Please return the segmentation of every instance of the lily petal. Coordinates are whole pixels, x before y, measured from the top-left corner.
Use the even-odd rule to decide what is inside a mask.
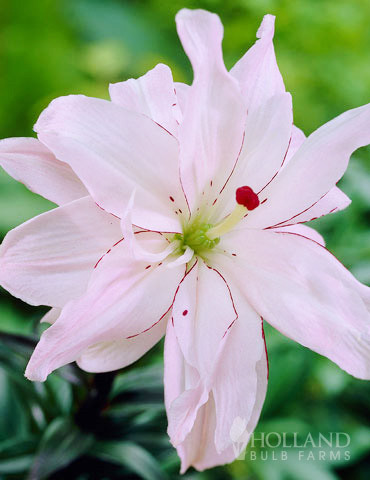
[[[182,122],[179,127],[180,155],[180,169],[182,184],[192,212],[196,210],[200,202],[213,202],[230,175],[239,155],[243,140],[246,112],[241,96],[238,83],[227,71],[223,61],[221,44],[223,35],[223,28],[218,16],[202,10],[192,10],[183,9],[176,15],[177,30],[183,46],[192,64],[194,73],[194,81],[188,92]]]
[[[307,138],[286,167],[263,191],[263,197],[267,200],[256,209],[248,214],[248,228],[262,228],[291,223],[295,223],[294,219],[300,214],[307,211],[332,189],[342,176],[347,168],[349,159],[353,151],[370,143],[370,104],[346,112],[326,124],[313,133]]]
[[[267,363],[265,346],[263,334],[262,319],[244,298],[240,289],[241,279],[237,284],[233,282],[227,284],[230,286],[238,315],[238,318],[228,331],[224,347],[219,359],[213,385],[213,393],[215,401],[217,417],[217,425],[215,433],[215,443],[217,451],[221,452],[228,448],[232,442],[230,433],[234,422],[237,417],[245,419],[247,423],[248,436],[244,439],[245,445],[254,429],[259,417],[265,397],[267,388]]]
[[[53,324],[59,317],[61,313],[61,309],[59,308],[53,307],[41,318],[40,323],[44,323]]]
[[[59,205],[65,204],[82,197],[88,195],[87,190],[70,167],[70,166],[56,159],[54,155],[38,140],[30,137],[31,138],[9,138],[0,141],[0,166],[11,176],[16,180],[22,183],[32,191]]]
[[[258,109],[267,100],[274,95],[285,92],[285,88],[282,77],[277,65],[273,43],[275,17],[272,15],[265,15],[261,24],[257,32],[257,41],[233,67],[230,72],[239,82],[248,112]]]
[[[213,373],[215,362],[215,357],[219,349],[220,344],[230,325],[235,321],[237,314],[227,285],[220,274],[207,266],[200,258],[180,284],[173,307],[173,321],[176,334],[181,349],[187,362],[194,367],[205,380]]]
[[[126,208],[132,191],[136,188],[137,192],[133,220],[136,225],[146,229],[158,231],[181,232],[181,226],[178,216],[175,212],[179,209],[186,213],[186,204],[179,178],[178,165],[178,144],[174,137],[146,116],[124,109],[108,101],[81,96],[71,96],[55,99],[43,112],[35,126],[39,139],[52,150],[57,157],[71,165],[74,170],[86,186],[96,202],[107,211],[121,217]]]
[[[297,224],[292,225],[277,227],[270,230],[274,232],[291,233],[297,234],[310,239],[325,247],[325,241],[322,235],[317,231],[313,228],[307,226],[307,225]]]
[[[289,92],[273,96],[262,105],[259,109],[248,114],[245,130],[244,143],[236,166],[228,182],[220,195],[214,208],[214,214],[221,218],[231,212],[235,206],[235,193],[238,188],[244,185],[248,185],[257,193],[264,189],[264,187],[276,177],[284,162],[291,140],[293,119],[292,110],[292,100]]]
[[[306,137],[303,131],[294,125],[293,124],[292,131],[291,140],[289,144],[289,148],[284,162],[283,167],[284,168],[287,166],[294,155],[299,149],[306,139]]]
[[[193,438],[197,431],[199,422],[204,423],[202,411],[211,407],[203,407],[206,403],[210,404],[215,400],[217,421],[210,432],[203,432],[207,436],[211,435],[213,448],[206,453],[207,448],[203,444],[199,446],[199,452],[207,456],[213,450],[212,459],[204,461],[220,461],[227,453],[220,454],[231,447],[230,429],[236,416],[241,416],[248,421],[256,416],[255,408],[261,409],[263,401],[260,397],[256,400],[259,380],[256,373],[256,367],[261,361],[266,363],[266,357],[260,317],[256,313],[240,295],[236,287],[228,285],[219,273],[198,260],[179,285],[172,311],[173,319],[167,330],[165,349],[165,387],[166,405],[169,424],[168,432],[172,442],[187,457],[192,456],[188,437]],[[267,385],[266,369],[261,383]],[[253,426],[258,419],[253,419]]]
[[[134,260],[124,241],[117,244],[99,263],[92,275],[86,293],[79,298],[67,304],[56,322],[43,333],[26,369],[26,375],[30,380],[44,381],[52,371],[79,358],[87,348],[101,342],[109,342],[137,337],[153,328],[159,321],[163,320],[173,301],[176,290],[184,274],[185,267],[167,269],[164,261],[162,265],[148,265],[145,261]],[[144,233],[139,235],[144,247],[147,242],[153,246],[153,237],[157,238],[157,248],[161,248],[167,243],[160,234]]]
[[[335,186],[315,204],[302,213],[296,216],[285,224],[290,224],[303,223],[337,211],[343,210],[350,205],[351,201],[345,193]],[[306,137],[302,130],[293,125],[291,140],[286,158],[282,168],[285,168],[306,139]]]
[[[48,305],[56,307],[62,307],[72,299],[76,298],[84,292],[91,274],[100,257],[115,243],[122,238],[119,220],[100,209],[90,197],[85,197],[42,214],[26,222],[8,233],[0,247],[0,284],[13,295],[32,305]]]
[[[172,311],[172,320],[179,347],[188,367],[188,373],[191,377],[191,387],[188,380],[184,384],[184,388],[178,398],[174,399],[167,413],[169,421],[168,433],[174,445],[181,443],[192,428],[198,411],[201,405],[207,401],[219,353],[223,345],[223,340],[228,328],[236,318],[236,314],[228,288],[225,282],[219,274],[206,266],[202,260],[198,260],[179,285]],[[180,372],[175,372],[176,376]]]
[[[335,362],[344,370],[356,377],[366,379],[370,379],[370,289],[359,283],[339,261],[318,243],[297,234],[245,229],[234,231],[222,238],[220,246],[228,252],[233,252],[236,256],[217,256],[216,260],[226,277],[239,278],[239,285],[252,306],[267,321],[285,335]]]
[[[191,465],[199,471],[221,465],[235,461],[236,455],[232,446],[220,453],[216,449],[214,441],[214,433],[217,421],[215,403],[211,393],[209,401],[200,408],[193,428],[183,443],[176,448],[181,461],[181,468],[180,473],[184,474]]]
[[[81,355],[77,360],[79,367],[86,371],[96,373],[112,371],[123,368],[131,364],[140,358],[156,344],[163,336],[166,330],[168,314],[164,318],[147,331],[137,336],[131,338],[113,341],[101,342],[91,346],[84,350]]]
[[[261,359],[256,366],[256,371],[258,382],[256,399],[252,415],[248,423],[246,421],[246,428],[241,434],[241,438],[232,442],[233,443],[220,452],[216,447],[215,440],[215,434],[218,423],[218,418],[213,393],[210,394],[209,399],[199,410],[193,427],[191,431],[183,442],[177,446],[177,450],[178,454],[181,459],[181,472],[182,474],[191,466],[200,471],[220,465],[233,462],[245,448],[249,440],[250,436],[256,427],[265,398],[267,381],[267,362],[265,353],[264,351]],[[231,429],[227,435],[229,439],[233,439]],[[234,416],[232,421],[235,422],[238,417]]]
[[[141,77],[137,79],[130,79],[126,81],[109,85],[109,91],[112,102],[117,104],[129,110],[146,115],[171,133],[176,136],[177,132],[177,127],[176,116],[174,110],[177,104],[177,100],[171,71],[169,67],[163,64],[159,64]]]

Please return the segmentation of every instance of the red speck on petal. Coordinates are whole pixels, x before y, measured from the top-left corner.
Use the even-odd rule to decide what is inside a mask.
[[[186,316],[188,312],[188,310],[184,310],[183,312],[183,316]]]
[[[144,268],[147,269],[148,269],[152,266],[150,265],[149,265]]]
[[[174,202],[174,198],[171,196],[168,198],[173,202]]]
[[[259,201],[258,196],[250,187],[246,186],[242,186],[236,190],[236,202],[241,205],[245,206],[248,210],[252,210],[259,206],[260,202]]]

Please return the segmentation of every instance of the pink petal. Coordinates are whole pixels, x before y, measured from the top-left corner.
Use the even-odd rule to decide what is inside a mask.
[[[240,295],[233,284],[230,293],[229,286],[217,272],[198,260],[198,264],[188,273],[180,284],[173,307],[173,321],[168,323],[165,345],[165,400],[169,425],[168,432],[182,459],[182,472],[192,465],[199,470],[234,460],[240,452],[234,452],[230,432],[234,419],[239,416],[247,419],[250,434],[255,427],[264,399],[267,382],[267,368],[265,347],[262,332],[261,319]],[[215,407],[217,420],[210,422],[206,417],[213,414]],[[204,437],[199,437],[202,428]],[[236,309],[239,317],[235,319]]]
[[[86,371],[95,373],[112,371],[123,368],[131,364],[140,358],[158,342],[164,335],[166,328],[168,315],[147,331],[135,337],[112,341],[101,342],[91,346],[84,350],[81,355],[77,360],[79,367]]]
[[[176,334],[180,347],[187,362],[197,370],[204,380],[213,373],[215,360],[220,344],[226,332],[237,316],[228,287],[221,275],[207,266],[200,258],[180,284],[173,307],[173,322]]]
[[[175,109],[177,102],[171,70],[168,66],[159,63],[157,66],[138,79],[132,79],[110,85],[109,91],[112,102],[117,104],[129,110],[146,115],[171,133],[176,136],[177,132],[176,114]]]
[[[347,195],[335,186],[329,192],[310,208],[295,217],[286,223],[287,225],[293,223],[303,223],[337,211],[345,209],[351,202]],[[292,136],[287,155],[283,167],[284,169],[307,138],[306,137],[302,130],[294,126],[293,125]]]
[[[270,230],[274,232],[291,233],[297,234],[310,239],[321,245],[325,247],[325,241],[322,235],[314,229],[306,225],[300,224],[295,224],[293,225],[277,227]]]
[[[0,248],[0,284],[13,295],[32,305],[48,305],[56,307],[63,307],[69,300],[76,298],[84,292],[95,264],[104,253],[116,242],[122,238],[122,234],[118,220],[97,207],[90,197],[85,197],[40,215],[24,223],[7,234]]]
[[[289,225],[298,223],[302,223],[316,219],[328,214],[337,212],[346,208],[352,202],[347,195],[337,187],[334,187],[316,203],[310,208],[295,216],[289,220],[281,224],[281,226]]]
[[[217,452],[214,441],[214,434],[217,420],[214,400],[211,393],[209,401],[200,408],[193,428],[183,443],[176,448],[181,461],[181,469],[180,473],[184,474],[189,467],[192,466],[199,471],[232,462],[236,457],[232,446],[220,453]]]
[[[178,104],[180,113],[180,115],[177,122],[181,123],[182,121],[182,117],[185,110],[191,88],[188,84],[185,84],[181,82],[175,82],[175,90]]]
[[[324,248],[315,242],[297,234],[241,229],[223,237],[220,244],[228,252],[237,256],[217,256],[214,262],[219,264],[226,278],[231,277],[237,281],[242,292],[259,314],[285,335],[337,363],[342,369],[359,378],[370,378],[370,289],[361,284]]]
[[[306,139],[306,137],[303,131],[294,125],[293,124],[292,131],[291,140],[289,146],[289,147],[284,163],[283,168],[285,168],[289,163],[291,159],[294,155],[299,149]]]
[[[133,259],[124,241],[119,243],[101,260],[91,276],[87,291],[79,298],[67,304],[56,322],[43,333],[27,367],[26,376],[32,380],[44,381],[50,372],[79,358],[87,348],[98,343],[122,340],[139,336],[153,328],[157,322],[163,320],[173,301],[174,295],[185,269],[181,267],[169,269],[165,264],[153,265]],[[158,241],[164,248],[167,242],[160,234],[143,233],[139,235],[144,246],[148,241],[152,246],[154,234]]]
[[[285,92],[284,84],[279,70],[276,61],[273,43],[275,17],[271,15],[265,15],[257,34],[257,41],[233,67],[230,72],[238,81],[240,85],[245,103],[249,112],[258,108],[266,102],[271,96]]]
[[[176,211],[186,212],[186,204],[179,180],[178,163],[178,145],[176,139],[161,127],[145,116],[122,108],[108,101],[81,96],[69,96],[55,99],[41,115],[35,127],[41,141],[45,144],[62,160],[71,165],[88,189],[93,198],[102,208],[120,217],[125,210],[132,191],[137,190],[135,209],[133,219],[135,224],[146,229],[161,231],[180,232],[182,228]]]
[[[244,185],[248,185],[257,193],[261,191],[278,173],[284,162],[291,138],[293,118],[292,113],[292,102],[290,93],[283,93],[272,97],[268,100],[257,110],[253,111],[248,115],[245,130],[245,136],[243,146],[235,169],[222,193],[218,198],[215,208],[219,218],[229,214],[235,206],[235,193],[238,188]]]
[[[193,366],[186,362],[184,355],[180,347],[172,320],[168,322],[165,339],[164,356],[164,386],[165,402],[168,421],[168,433],[171,443],[176,447],[182,443],[189,434],[193,427],[199,410],[207,401],[209,396],[209,391],[205,388],[197,370]]]
[[[215,401],[217,417],[217,425],[215,433],[215,443],[217,451],[221,452],[228,448],[232,442],[230,432],[236,417],[244,418],[247,423],[247,429],[250,436],[256,425],[265,398],[267,386],[267,363],[265,346],[263,335],[261,318],[249,304],[244,297],[237,284],[230,283],[228,278],[228,283],[232,291],[233,297],[238,314],[238,318],[228,332],[224,348],[219,358],[213,385],[213,393]]]
[[[263,352],[261,359],[256,365],[256,372],[258,380],[257,392],[253,411],[246,428],[239,442],[233,442],[222,451],[217,450],[215,442],[215,433],[219,420],[216,408],[213,394],[211,393],[208,401],[199,410],[193,428],[184,441],[177,448],[178,455],[181,459],[181,473],[184,473],[191,466],[200,471],[217,466],[233,462],[244,449],[249,440],[251,434],[254,430],[257,424],[265,397],[266,393],[267,379],[267,364],[265,352]],[[229,440],[233,438],[231,429],[226,433]],[[233,416],[233,424],[239,416]],[[239,379],[243,379],[246,375],[242,375]],[[240,351],[245,353],[244,349]],[[227,388],[228,384],[223,386]]]
[[[223,62],[221,45],[223,34],[223,28],[218,16],[202,10],[192,10],[183,9],[176,16],[178,33],[184,48],[192,64],[194,73],[194,81],[187,94],[187,100],[179,130],[180,152],[180,168],[182,183],[191,209],[193,212],[202,200],[212,203],[227,180],[237,160],[243,140],[246,112],[236,80],[227,71]]]
[[[53,307],[41,318],[40,323],[44,323],[53,324],[59,317],[61,313],[61,309],[59,308]]]
[[[84,186],[72,170],[67,164],[57,160],[53,154],[41,143],[35,138],[9,138],[0,141],[0,166],[11,176],[23,184],[32,191],[59,205],[64,204],[87,195],[88,193]]]
[[[228,328],[237,317],[227,285],[219,274],[206,266],[202,260],[198,260],[182,281],[176,294],[172,315],[172,321],[176,338],[181,354],[173,354],[174,358],[179,355],[185,358],[187,376],[184,380],[184,385],[177,397],[173,399],[167,412],[169,423],[168,433],[174,445],[181,443],[192,428],[199,408],[203,403],[207,401],[212,382],[216,360],[222,347],[223,339]],[[177,377],[179,373],[173,365],[171,372],[173,376]],[[165,387],[175,380],[165,380]],[[170,342],[169,337],[166,342]]]
[[[293,220],[300,214],[307,211],[334,187],[346,170],[350,156],[354,150],[370,143],[370,104],[346,112],[323,126],[309,136],[296,153],[287,166],[261,194],[260,200],[268,200],[248,215],[248,228],[260,228],[291,223],[297,223]]]

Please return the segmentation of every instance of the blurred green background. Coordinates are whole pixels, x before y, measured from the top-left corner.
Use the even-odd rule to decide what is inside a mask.
[[[254,41],[257,28],[264,14],[271,13],[277,16],[275,43],[277,57],[287,88],[293,94],[295,122],[307,134],[344,110],[370,102],[370,4],[368,0],[232,0],[174,1],[164,0],[58,0],[12,1],[1,0],[0,5],[0,137],[32,135],[32,126],[41,110],[56,96],[78,93],[107,98],[107,83],[140,76],[160,61],[172,67],[175,80],[191,82],[191,69],[176,35],[173,15],[182,7],[200,7],[219,13],[225,26],[224,52],[226,65],[230,67]],[[178,478],[179,462],[167,439],[162,387],[162,345],[158,346],[135,365],[115,374],[89,375],[70,365],[53,374],[45,384],[33,384],[23,378],[25,364],[41,331],[39,320],[46,310],[28,307],[0,290],[0,479],[154,479]],[[190,479],[326,480],[370,478],[370,384],[350,377],[329,361],[289,341],[266,327],[270,364],[269,390],[257,432],[296,432],[303,440],[310,431],[316,440],[319,433],[345,432],[351,435],[350,458],[318,460],[317,449],[312,449],[316,459],[297,461],[296,455],[279,461],[280,449],[263,449],[268,459],[263,460],[257,447],[257,460],[250,460],[249,449],[245,460],[202,473],[191,470],[184,477]],[[354,201],[347,210],[317,221],[315,226],[324,234],[328,246],[361,281],[370,285],[370,150],[365,148],[356,153],[340,186]],[[30,192],[0,171],[0,236],[27,219],[54,206]]]

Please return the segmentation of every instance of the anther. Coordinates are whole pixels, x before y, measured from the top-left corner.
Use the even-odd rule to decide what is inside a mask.
[[[241,205],[245,207],[250,211],[255,209],[255,208],[259,206],[260,202],[257,194],[248,186],[242,186],[236,190],[236,202]]]

